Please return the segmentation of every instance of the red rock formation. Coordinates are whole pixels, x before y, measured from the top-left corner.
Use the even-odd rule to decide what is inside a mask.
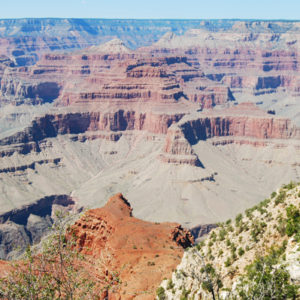
[[[215,146],[233,143],[240,144],[248,144],[257,147],[266,146],[270,141],[278,139],[291,139],[300,140],[300,129],[291,123],[290,119],[279,118],[264,112],[250,103],[244,103],[233,108],[222,110],[209,110],[194,116],[187,115],[168,129],[163,149],[159,157],[163,162],[178,164],[189,164],[193,166],[202,166],[201,159],[197,156],[192,147],[196,143],[201,140],[205,140],[215,138],[212,143]]]
[[[14,97],[14,101],[37,103],[49,102],[58,99],[56,104],[66,106],[75,104],[107,102],[128,103],[144,102],[159,103],[175,103],[180,99],[188,100],[199,103],[204,107],[209,107],[226,102],[233,99],[227,88],[206,78],[201,70],[187,62],[187,56],[179,56],[153,57],[149,53],[129,52],[107,54],[105,45],[101,47],[93,47],[79,53],[69,54],[46,54],[35,66],[10,69],[3,77],[1,83],[1,93],[3,97],[2,101]]]
[[[163,37],[159,42],[148,48],[144,48],[143,51],[148,51],[154,55],[186,55],[188,58],[188,62],[194,65],[201,65],[201,68],[208,78],[224,83],[233,89],[239,88],[252,89],[254,94],[260,89],[260,93],[273,92],[277,89],[283,89],[294,96],[299,95],[299,47],[296,46],[298,37],[298,33],[290,36],[282,34],[274,35],[270,33],[266,34],[261,34],[258,32],[251,32],[247,29],[242,32],[229,31],[227,32],[213,32],[195,29],[189,31],[183,36],[179,36],[173,35],[167,38]]]
[[[110,295],[110,297],[120,295],[122,299],[153,299],[156,289],[164,277],[168,277],[176,266],[180,261],[183,254],[183,248],[189,247],[193,242],[191,235],[188,231],[183,230],[179,224],[171,223],[153,223],[147,222],[137,219],[132,216],[132,210],[129,203],[120,193],[111,198],[103,208],[95,209],[89,211],[79,220],[74,225],[71,229],[77,240],[77,249],[82,253],[86,255],[92,256],[96,259],[103,258],[102,264],[105,266],[104,273],[110,271],[118,271],[121,280],[121,284],[118,288],[117,295]]]
[[[174,123],[178,122],[184,115],[184,113],[177,113],[171,114],[161,113],[146,113],[131,111],[118,110],[113,112],[102,113],[98,111],[91,112],[73,113],[57,114],[51,115],[49,114],[35,119],[30,126],[22,131],[0,140],[0,146],[9,145],[9,149],[4,149],[0,152],[0,156],[9,156],[16,152],[25,154],[31,151],[40,151],[38,142],[46,138],[57,136],[59,134],[76,134],[95,131],[104,131],[98,137],[107,139],[107,134],[111,133],[111,140],[118,140],[122,133],[113,134],[112,132],[138,130],[142,130],[157,134],[166,134],[169,127]]]
[[[254,106],[256,105],[245,103],[227,110],[206,112],[198,118],[182,121],[180,127],[183,131],[185,137],[191,144],[195,144],[200,140],[205,140],[214,137],[222,137],[226,136],[241,137],[261,139],[300,139],[300,129],[293,125],[289,119],[277,117],[266,113]]]

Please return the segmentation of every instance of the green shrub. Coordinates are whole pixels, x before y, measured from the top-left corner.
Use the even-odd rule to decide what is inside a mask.
[[[275,198],[277,194],[275,191],[271,193],[271,199]]]
[[[230,219],[229,218],[226,222],[226,226],[227,225],[231,224],[232,220]]]
[[[281,190],[278,195],[275,199],[275,205],[277,205],[281,203],[285,203],[284,202],[286,198],[286,192]]]
[[[278,220],[276,227],[277,230],[281,236],[284,236],[286,233],[286,220],[284,220],[281,216]]]
[[[234,230],[232,225],[229,225],[228,227],[228,231],[231,232],[235,231]]]
[[[231,247],[231,252],[235,252],[236,251],[236,247],[234,243],[231,243],[230,249]]]
[[[238,250],[238,255],[241,256],[245,253],[244,249],[240,247]]]
[[[229,267],[232,263],[230,258],[228,257],[224,264],[226,266],[224,267]]]
[[[300,212],[294,205],[290,205],[290,206],[286,208],[287,217],[286,226],[286,233],[289,237],[293,235],[295,235],[296,240],[299,242],[300,242]]]
[[[224,253],[222,249],[220,249],[218,253],[218,257],[221,257],[219,256],[223,255],[223,253]]]
[[[180,300],[187,300],[188,298],[189,293],[190,295],[190,290],[187,290],[184,288],[180,297]]]
[[[253,217],[253,210],[251,209],[247,209],[245,212],[246,216],[251,220]]]
[[[169,279],[167,285],[167,290],[173,289],[175,285],[172,281],[173,280]]]
[[[288,184],[284,185],[283,184],[283,188],[289,190],[290,190],[296,187],[296,183],[292,181]]]
[[[163,287],[159,287],[158,289],[157,287],[156,294],[159,300],[165,300],[166,298],[165,291]]]
[[[232,252],[231,257],[233,263],[237,258],[237,256],[235,252]]]
[[[209,238],[212,240],[216,241],[216,238],[217,236],[215,231],[212,231]]]
[[[258,236],[264,232],[264,228],[267,226],[265,222],[261,222],[257,221],[255,222],[253,222],[252,227],[252,231],[250,233],[251,236],[253,241],[256,242],[258,242]]]
[[[205,246],[205,242],[203,241],[202,241],[196,245],[197,250],[200,251],[202,247],[203,248]]]
[[[244,300],[249,299],[296,299],[297,293],[299,286],[294,285],[290,280],[290,275],[285,266],[278,264],[286,246],[286,244],[277,249],[273,248],[271,249],[270,254],[264,257],[257,257],[254,262],[246,267],[246,274],[241,279],[240,283],[237,287],[240,299]]]
[[[221,230],[220,228],[219,235],[219,240],[222,241],[224,240],[227,233],[226,229],[222,228]]]
[[[242,220],[243,217],[241,213],[237,215],[235,219],[236,226],[238,226]]]

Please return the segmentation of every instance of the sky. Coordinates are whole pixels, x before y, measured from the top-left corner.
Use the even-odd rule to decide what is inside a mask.
[[[0,0],[0,18],[30,18],[34,17],[41,18],[47,17],[74,18],[92,18],[151,19],[229,19],[233,18],[246,19],[300,19],[300,0]]]

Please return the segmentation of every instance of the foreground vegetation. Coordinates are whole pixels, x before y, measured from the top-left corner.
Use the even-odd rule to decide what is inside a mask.
[[[109,282],[106,277],[103,282],[93,276],[86,271],[90,263],[87,258],[81,255],[76,248],[75,237],[72,235],[68,225],[71,218],[63,216],[62,212],[57,212],[56,219],[52,229],[52,233],[43,243],[41,249],[28,248],[22,260],[10,265],[7,276],[0,279],[0,299],[15,300],[27,299],[34,300],[41,299],[45,300],[49,299],[64,299],[68,300],[75,299],[99,299],[99,296],[104,289],[108,288]],[[66,230],[68,234],[66,239]],[[94,261],[91,265],[95,265]]]
[[[291,278],[291,267],[297,267],[300,271],[300,184],[291,182],[276,192],[272,193],[270,197],[242,214],[237,215],[234,220],[229,220],[221,224],[209,234],[208,238],[186,252],[182,262],[175,271],[169,281],[165,280],[157,291],[157,299],[241,299],[299,299],[300,278]]]

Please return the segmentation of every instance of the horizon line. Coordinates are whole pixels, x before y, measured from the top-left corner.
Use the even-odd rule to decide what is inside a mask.
[[[14,17],[4,18],[0,17],[0,20],[22,20],[35,19],[39,20],[46,19],[57,19],[61,20],[66,19],[76,19],[81,20],[79,19],[92,20],[122,20],[127,21],[131,20],[148,21],[154,21],[152,20],[159,21],[219,21],[217,20],[224,21],[259,21],[280,22],[280,21],[287,22],[300,22],[300,19],[283,19],[285,18],[280,19],[276,18],[272,19],[254,18],[120,18],[88,17],[20,17],[12,18]]]

